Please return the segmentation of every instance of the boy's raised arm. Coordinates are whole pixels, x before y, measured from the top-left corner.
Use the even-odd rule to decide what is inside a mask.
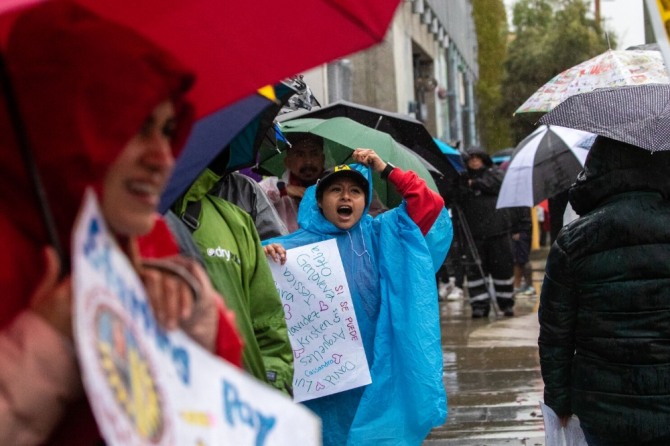
[[[424,180],[412,171],[404,171],[385,162],[371,149],[356,149],[352,155],[354,160],[369,167],[374,171],[380,173],[382,178],[392,182],[407,204],[407,211],[410,217],[419,227],[424,235],[426,235],[444,207],[444,201],[440,195],[428,188]]]
[[[398,168],[394,168],[388,176],[387,180],[391,182],[405,200],[408,214],[421,230],[422,234],[426,235],[441,212],[444,208],[444,201],[440,195],[432,190],[426,185],[425,181],[412,171],[403,171]]]

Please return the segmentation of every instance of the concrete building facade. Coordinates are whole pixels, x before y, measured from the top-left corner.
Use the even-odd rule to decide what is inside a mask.
[[[474,87],[478,74],[476,36],[470,0],[404,0],[400,5],[384,41],[374,47],[304,73],[306,81],[322,105],[342,99],[386,110],[409,115],[423,122],[433,136],[452,143],[458,141],[465,147],[478,144]]]

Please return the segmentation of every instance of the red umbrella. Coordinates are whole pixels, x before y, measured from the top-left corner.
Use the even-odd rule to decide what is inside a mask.
[[[382,40],[400,0],[294,0],[289,4],[275,0],[255,0],[249,1],[219,0],[71,0],[108,19],[127,26],[172,54],[193,71],[198,76],[189,96],[196,109],[197,117],[203,117],[255,92],[258,88],[339,57],[368,47]],[[6,39],[14,19],[24,8],[45,0],[0,0],[0,51],[5,45]],[[40,192],[39,178],[31,161],[29,148],[24,144],[27,168],[32,172],[39,202],[43,208],[43,215],[48,226],[50,212]],[[10,94],[12,86],[2,84],[6,95]]]
[[[400,0],[295,0],[288,3],[276,0],[141,0],[74,0],[102,16],[128,26],[173,54],[198,75],[191,97],[199,116],[203,116],[252,93],[263,85],[272,84],[286,77],[342,56],[364,49],[382,40]],[[6,0],[0,11],[17,6],[34,3],[38,0]],[[0,39],[2,39],[2,24],[0,20]]]

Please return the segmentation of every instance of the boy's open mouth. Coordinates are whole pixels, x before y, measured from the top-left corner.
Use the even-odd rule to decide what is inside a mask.
[[[337,207],[337,212],[338,214],[348,216],[352,214],[353,210],[351,206],[344,205]]]

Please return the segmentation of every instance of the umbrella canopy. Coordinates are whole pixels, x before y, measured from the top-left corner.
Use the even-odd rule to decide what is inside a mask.
[[[162,195],[159,212],[165,212],[180,195],[185,192],[188,188],[225,147],[231,151],[227,170],[232,171],[253,165],[256,160],[256,154],[265,135],[282,105],[296,92],[292,87],[281,83],[274,87],[274,96],[278,99],[274,100],[258,94],[251,95],[196,122],[182,152],[177,160],[171,179]]]
[[[540,119],[541,123],[558,125],[590,132],[633,145],[653,152],[657,151],[670,150],[670,137],[667,132],[670,127],[670,84],[652,84],[604,89],[573,96]]]
[[[463,160],[461,153],[455,148],[440,140],[436,138],[433,138],[434,142],[440,150],[447,158],[458,174],[465,172],[467,169]]]
[[[556,126],[550,126],[542,125],[522,141],[516,147],[504,177],[497,203],[497,208],[510,207],[530,207],[569,188],[583,167],[588,150],[579,145],[591,135],[587,132]]]
[[[518,108],[515,113],[542,112],[548,112],[571,96],[601,88],[660,83],[666,84],[670,82],[660,51],[630,50],[609,50],[602,54],[579,64],[562,72],[541,87]]]
[[[284,3],[273,0],[258,0],[251,2],[208,0],[131,0],[72,0],[105,18],[128,27],[170,53],[193,71],[198,80],[188,94],[190,101],[194,104],[197,117],[204,117],[255,92],[259,88],[336,58],[367,48],[383,39],[400,0],[300,0],[287,7]],[[25,10],[41,0],[7,0],[0,3],[0,49],[4,48],[14,20]],[[29,146],[25,144],[26,169],[36,172],[32,177],[38,200],[42,205],[47,232],[53,233],[50,211],[43,203],[39,174],[30,163]],[[291,45],[299,43],[300,49],[296,51],[265,51],[260,55],[255,52],[282,44]],[[5,96],[11,88],[11,79],[4,79]]]
[[[340,100],[320,108],[315,108],[307,112],[292,113],[281,116],[278,120],[282,122],[298,118],[312,118],[327,119],[337,117],[346,117],[371,128],[389,134],[396,141],[415,152],[436,168],[448,178],[457,177],[457,172],[447,160],[429,132],[423,123],[409,116],[342,100]]]
[[[211,0],[73,0],[99,15],[129,27],[171,53],[196,73],[197,81],[190,95],[199,117],[207,115],[252,93],[264,85],[271,84],[299,72],[348,54],[364,49],[382,40],[400,0],[298,0],[287,7],[285,3],[274,0],[256,0],[252,2]],[[36,3],[36,0],[11,0],[0,6],[0,12]],[[297,46],[295,51],[261,51],[282,45]],[[7,32],[0,27],[0,41]],[[5,27],[11,22],[0,20]]]
[[[499,165],[507,161],[510,161],[514,151],[514,147],[511,147],[499,150],[492,154],[491,158],[494,163]]]
[[[430,188],[438,193],[438,188],[425,165],[417,157],[413,152],[404,148],[389,135],[366,126],[347,118],[339,117],[325,120],[312,118],[296,119],[281,123],[281,129],[290,143],[292,133],[311,133],[324,138],[324,152],[326,156],[326,167],[352,162],[351,155],[356,148],[372,148],[384,160],[393,164],[405,170],[412,170],[425,180]],[[259,166],[261,171],[280,177],[285,169],[283,162],[285,151],[279,152],[274,148],[262,146],[260,152],[260,159]],[[400,203],[401,199],[392,186],[387,187],[388,183],[375,174],[373,185],[381,201],[391,208]]]

